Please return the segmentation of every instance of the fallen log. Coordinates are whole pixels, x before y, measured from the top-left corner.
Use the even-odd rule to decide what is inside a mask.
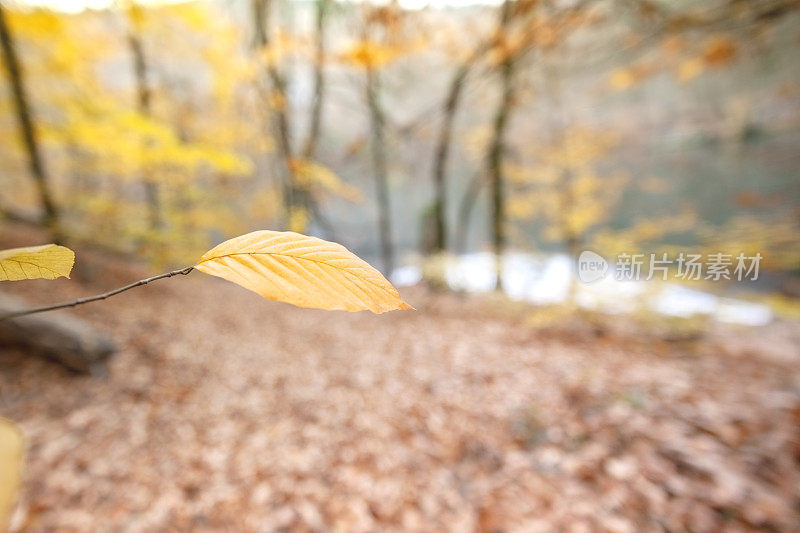
[[[105,374],[105,360],[117,350],[110,337],[97,331],[83,320],[60,313],[49,314],[23,316],[0,321],[0,351],[4,348],[18,348],[34,355],[43,356],[56,361],[70,369],[81,373]],[[0,293],[0,315],[31,307],[22,300]]]

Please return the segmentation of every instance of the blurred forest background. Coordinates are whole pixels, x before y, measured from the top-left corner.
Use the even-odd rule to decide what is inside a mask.
[[[193,264],[205,250],[226,238],[256,229],[288,229],[340,242],[384,272],[419,311],[399,318],[328,315],[261,302],[231,287],[192,279],[78,310],[76,314],[112,333],[121,348],[105,380],[77,376],[9,348],[0,367],[0,412],[20,423],[30,441],[29,470],[14,528],[213,529],[534,531],[797,530],[800,526],[800,305],[800,2],[793,0],[539,0],[345,2],[333,0],[200,0],[196,1],[4,0],[0,6],[3,76],[0,86],[0,236],[7,247],[61,241],[79,250],[74,281],[16,283],[2,289],[41,304],[106,290],[156,271]],[[610,284],[594,290],[573,281],[574,260],[586,248],[611,259],[621,253],[724,253],[762,256],[758,281]]]
[[[53,2],[49,8],[10,2],[4,13],[23,81],[39,163],[29,172],[29,148],[20,138],[10,84],[2,108],[3,212],[29,220],[41,216],[65,235],[174,265],[193,260],[219,238],[260,227],[282,228],[336,238],[389,273],[410,261],[409,253],[464,252],[495,248],[571,252],[589,247],[603,254],[665,250],[665,244],[764,254],[768,271],[795,271],[800,263],[797,241],[800,91],[798,16],[793,2],[630,2],[514,2],[507,5],[370,5],[327,2],[122,2],[97,10],[77,10],[84,2]]]

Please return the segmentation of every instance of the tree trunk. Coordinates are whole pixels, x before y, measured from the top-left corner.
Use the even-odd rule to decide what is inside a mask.
[[[307,159],[313,159],[321,128],[321,120],[325,90],[324,68],[325,64],[325,41],[326,17],[328,9],[328,0],[316,0],[315,48],[314,65],[314,93],[308,134],[303,151],[303,157]]]
[[[298,186],[296,177],[291,138],[291,132],[288,114],[288,102],[285,79],[276,65],[270,62],[267,66],[267,74],[270,80],[272,101],[270,110],[273,118],[273,128],[284,172],[284,227],[290,229],[297,209],[302,203],[301,198],[301,192]],[[271,42],[269,30],[270,0],[252,0],[253,17],[256,47],[261,50],[270,46]]]
[[[332,236],[332,227],[323,214],[316,200],[308,189],[297,182],[288,105],[287,80],[275,64],[267,64],[267,70],[274,102],[271,110],[274,118],[273,127],[277,141],[285,176],[284,182],[285,228],[301,230],[305,228],[291,228],[296,215],[302,208],[313,218],[325,232]],[[325,23],[329,0],[317,0],[315,71],[314,72],[314,99],[311,112],[309,133],[303,148],[303,158],[312,159],[321,127],[321,115],[324,95]],[[252,0],[256,46],[262,49],[269,46],[271,42],[269,30],[270,0]]]
[[[570,257],[573,268],[577,268],[577,261],[582,238],[572,229],[572,220],[575,215],[574,178],[574,172],[570,169],[563,169],[559,185],[559,204],[561,232],[566,253]],[[567,298],[567,303],[571,305],[574,303],[577,288],[576,281],[576,275],[570,276],[569,288]]]
[[[325,43],[327,14],[329,9],[329,0],[316,0],[315,39],[315,49],[313,79],[314,89],[312,107],[309,118],[309,128],[303,149],[303,158],[307,160],[314,160],[316,149],[321,130],[323,105],[325,97],[325,70],[326,54]],[[304,195],[306,207],[317,224],[329,240],[336,240],[334,228],[322,211],[319,204],[314,196],[309,192]]]
[[[435,155],[435,161],[433,173],[433,179],[435,191],[435,198],[432,213],[433,219],[434,237],[433,248],[434,252],[445,252],[447,247],[446,200],[447,195],[446,178],[446,168],[451,142],[454,119],[466,77],[470,71],[471,62],[465,62],[456,70],[450,84],[447,98],[444,108],[444,114]]]
[[[459,207],[458,219],[455,235],[455,248],[458,253],[467,253],[468,239],[469,225],[474,206],[476,204],[478,195],[482,188],[485,178],[482,174],[476,174],[469,184]]]
[[[502,286],[502,256],[506,243],[505,224],[506,226],[504,184],[503,175],[503,166],[505,151],[505,135],[510,111],[513,104],[514,90],[513,81],[515,57],[509,53],[503,60],[500,66],[502,95],[495,113],[493,135],[487,158],[487,166],[491,187],[491,218],[493,250],[496,258],[496,289],[500,290]],[[506,0],[502,7],[500,27],[501,31],[509,24],[511,6],[510,0]]]
[[[377,72],[369,65],[366,70],[366,97],[370,114],[371,138],[371,148],[376,185],[376,196],[378,212],[379,235],[384,274],[389,278],[394,268],[394,253],[392,239],[391,215],[386,157],[385,134],[385,116],[379,100],[378,91],[379,80]]]
[[[435,155],[433,178],[435,197],[433,206],[434,246],[434,251],[443,252],[447,249],[448,236],[446,207],[447,195],[447,174],[446,170],[448,158],[452,141],[453,125],[463,89],[466,79],[473,66],[489,49],[488,43],[484,42],[477,47],[470,56],[457,68],[452,77],[444,107],[444,112]]]
[[[127,39],[132,59],[137,91],[137,109],[139,113],[147,117],[151,117],[151,93],[147,79],[147,63],[141,38],[131,29]],[[150,229],[157,230],[163,227],[162,211],[160,199],[159,185],[151,174],[149,169],[144,168],[144,180],[145,198],[148,206]]]
[[[17,55],[13,37],[7,22],[4,9],[0,3],[0,42],[12,91],[18,123],[24,146],[27,152],[29,168],[36,185],[41,205],[44,212],[44,224],[49,229],[52,239],[56,242],[60,242],[63,237],[61,233],[59,211],[53,199],[49,186],[49,179],[39,147],[24,82],[24,75]]]

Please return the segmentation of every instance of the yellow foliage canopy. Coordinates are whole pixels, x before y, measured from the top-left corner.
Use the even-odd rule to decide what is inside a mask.
[[[397,291],[377,270],[339,244],[295,233],[264,230],[243,235],[226,241],[204,254],[195,269],[236,283],[268,299],[290,303],[301,307],[353,311],[369,310],[374,313],[413,308],[403,301]]]
[[[359,202],[364,199],[360,191],[344,182],[341,178],[328,167],[307,159],[297,158],[292,158],[290,164],[299,184],[311,188],[318,186],[332,193],[340,196],[352,202]]]
[[[374,69],[384,67],[393,61],[400,55],[400,51],[396,47],[384,45],[370,40],[361,40],[352,45],[341,55],[341,59],[345,62],[368,69]]]

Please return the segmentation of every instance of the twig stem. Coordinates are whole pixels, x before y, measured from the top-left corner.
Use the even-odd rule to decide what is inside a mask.
[[[194,268],[194,266],[184,268],[172,271],[137,281],[127,285],[105,293],[93,296],[81,298],[56,304],[37,307],[16,311],[6,314],[0,316],[0,320],[4,320],[21,316],[80,305],[91,302],[105,299],[120,293],[139,286],[145,285],[153,281],[178,275],[188,275]]]

